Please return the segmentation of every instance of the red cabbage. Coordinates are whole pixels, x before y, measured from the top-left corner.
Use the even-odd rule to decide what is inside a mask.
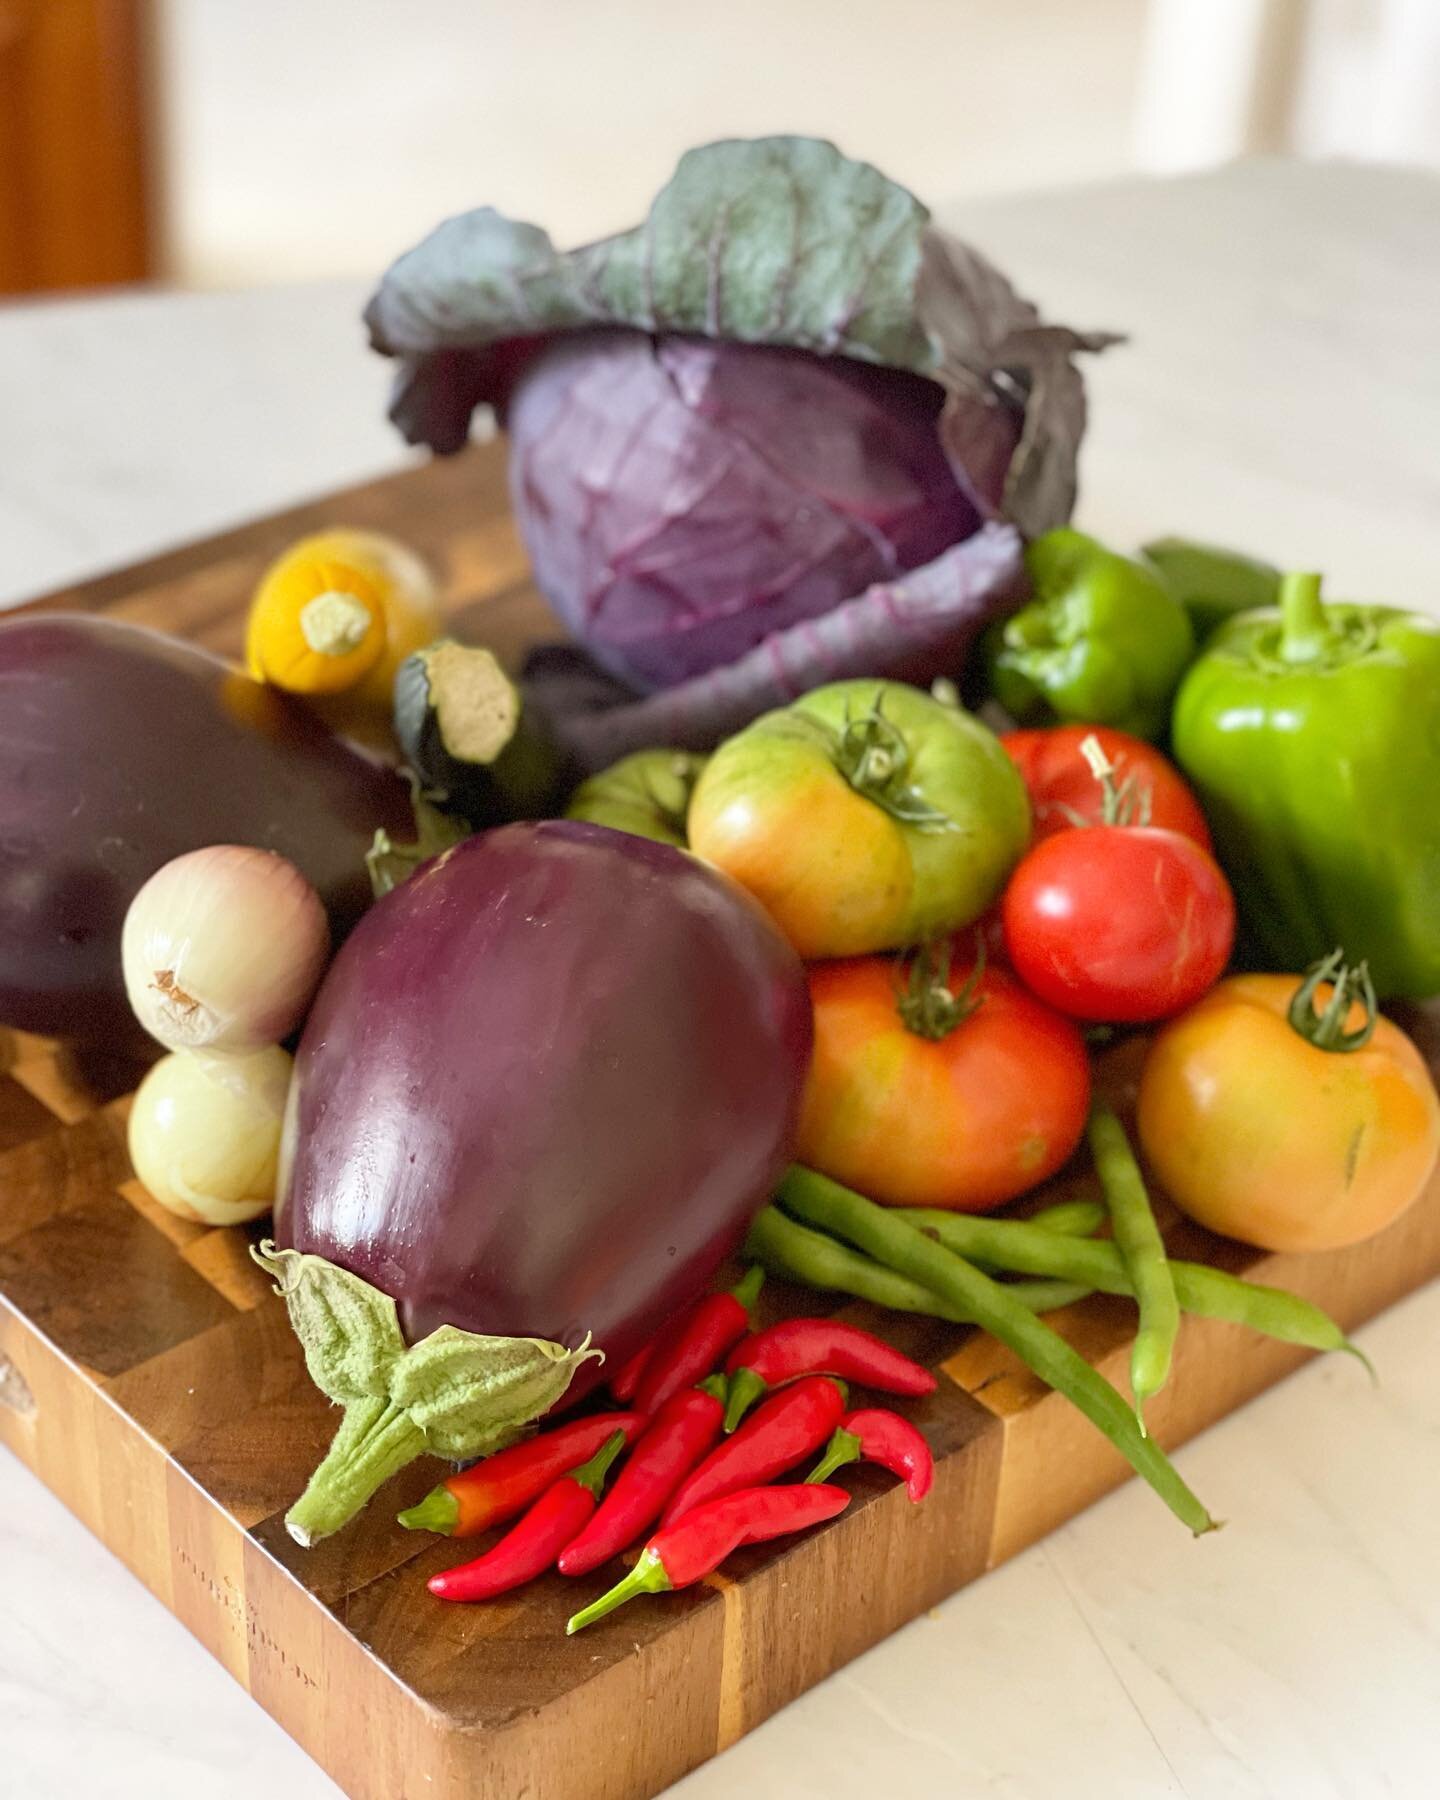
[[[818,139],[785,137],[713,144],[686,154],[641,227],[562,255],[543,231],[482,208],[446,222],[389,270],[366,311],[374,347],[400,361],[391,414],[408,439],[447,453],[464,445],[477,407],[508,415],[516,513],[543,592],[597,661],[642,689],[691,681],[937,558],[995,517],[1035,535],[1069,518],[1086,406],[1075,355],[1114,340],[1046,323],[978,253],[937,230],[914,195]],[[897,675],[880,642],[866,673]]]
[[[605,668],[643,688],[665,687],[730,662],[776,631],[826,612],[870,585],[924,564],[976,529],[980,517],[944,457],[935,427],[943,395],[933,383],[907,373],[791,350],[619,331],[561,337],[523,373],[507,409],[512,504],[538,583],[562,621]]]

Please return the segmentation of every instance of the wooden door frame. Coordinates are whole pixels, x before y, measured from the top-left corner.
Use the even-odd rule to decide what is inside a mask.
[[[156,109],[153,104],[154,22],[152,0],[0,0],[0,293],[21,293],[144,281],[156,275],[159,243]]]

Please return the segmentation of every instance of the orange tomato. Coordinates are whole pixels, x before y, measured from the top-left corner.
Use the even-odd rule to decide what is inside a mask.
[[[1083,1038],[1075,1025],[1048,1008],[1000,969],[923,973],[901,1000],[894,959],[871,957],[817,964],[808,971],[815,1022],[814,1050],[799,1130],[797,1159],[885,1204],[985,1212],[1054,1174],[1073,1152],[1083,1131],[1089,1102],[1089,1067]]]
[[[1324,1250],[1355,1243],[1383,1229],[1420,1195],[1440,1156],[1440,1102],[1424,1060],[1408,1037],[1390,1021],[1379,1017],[1368,1045],[1348,1051],[1319,1048],[1287,1019],[1300,977],[1259,974],[1228,978],[1159,1033],[1147,1057],[1139,1093],[1138,1129],[1147,1158],[1171,1198],[1190,1216],[1214,1231],[1275,1251]],[[1348,1031],[1362,1028],[1366,1009],[1356,1000],[1344,1020]],[[1323,984],[1316,993],[1322,1007],[1334,992]]]

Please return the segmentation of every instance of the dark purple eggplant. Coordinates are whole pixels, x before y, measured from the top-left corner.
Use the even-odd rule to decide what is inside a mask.
[[[145,1042],[129,1011],[121,973],[120,932],[126,910],[139,885],[171,857],[210,843],[235,843],[274,849],[292,860],[318,888],[338,935],[353,925],[370,898],[364,859],[377,826],[408,839],[414,831],[402,780],[336,737],[304,708],[198,648],[132,625],[86,615],[52,614],[0,622],[0,1023],[45,1034],[113,1045]]]
[[[334,962],[315,1001],[297,1054],[275,1223],[282,1252],[269,1254],[318,1383],[348,1410],[334,1450],[289,1522],[302,1542],[337,1528],[392,1469],[425,1448],[460,1457],[498,1448],[563,1395],[577,1399],[599,1376],[598,1364],[573,1354],[590,1345],[616,1367],[706,1285],[788,1163],[810,1047],[810,1008],[802,966],[765,915],[729,880],[676,848],[590,824],[553,821],[509,826],[459,844],[376,904]],[[468,1347],[475,1390],[417,1429],[401,1392],[430,1392]],[[491,1382],[492,1347],[537,1341],[552,1362]]]

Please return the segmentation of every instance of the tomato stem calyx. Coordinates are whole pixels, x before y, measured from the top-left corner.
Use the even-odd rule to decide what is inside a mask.
[[[1117,783],[1118,765],[1111,762],[1095,734],[1091,733],[1082,740],[1080,750],[1102,791],[1102,824],[1109,826],[1149,826],[1151,818],[1152,791],[1149,783],[1141,780],[1133,773]],[[1061,806],[1061,810],[1074,826],[1087,826],[1090,821],[1068,806]]]
[[[986,966],[982,943],[975,966],[957,992],[949,987],[953,945],[947,937],[939,942],[933,940],[898,958],[897,971],[903,983],[897,999],[897,1009],[907,1029],[929,1041],[941,1041],[979,1008],[985,996],[977,990]]]
[[[1373,1038],[1378,1016],[1377,995],[1365,960],[1352,967],[1346,962],[1343,949],[1338,948],[1309,967],[1287,1010],[1289,1023],[1306,1041],[1323,1051],[1348,1054],[1364,1047]],[[1361,1026],[1347,1032],[1345,1024],[1353,1004],[1360,1003],[1365,1015]],[[1322,1008],[1316,1005],[1319,988],[1330,983],[1333,990]]]
[[[855,791],[902,822],[927,830],[957,830],[954,819],[929,803],[907,779],[911,759],[909,746],[903,733],[884,714],[879,700],[859,718],[847,718],[834,749],[836,767]]]

